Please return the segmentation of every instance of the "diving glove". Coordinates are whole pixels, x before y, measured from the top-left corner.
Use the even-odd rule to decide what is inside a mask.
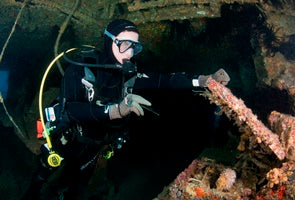
[[[200,75],[198,78],[199,86],[202,87],[206,87],[206,83],[209,77],[211,77],[216,81],[224,85],[227,85],[230,80],[230,77],[229,76],[224,69],[220,68],[222,69],[220,69],[213,74],[209,75]]]
[[[138,116],[142,116],[145,114],[141,105],[151,106],[151,103],[142,97],[138,95],[132,94],[128,94],[121,103],[117,104],[114,104],[109,107],[109,115],[110,119],[115,119],[122,118],[128,115],[132,112],[133,112]]]

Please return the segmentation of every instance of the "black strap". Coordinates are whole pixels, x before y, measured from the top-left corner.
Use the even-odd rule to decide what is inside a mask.
[[[69,58],[68,57],[66,51],[64,51],[63,58],[68,62],[74,65],[82,66],[87,67],[95,67],[99,68],[112,69],[121,69],[123,68],[122,65],[118,64],[95,64],[80,62],[75,61]]]

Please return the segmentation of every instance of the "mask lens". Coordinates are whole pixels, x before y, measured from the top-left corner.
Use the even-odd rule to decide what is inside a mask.
[[[133,44],[131,41],[126,40],[122,40],[120,46],[119,47],[120,53],[122,53],[128,50]]]
[[[126,51],[130,48],[133,48],[134,52],[134,56],[135,55],[141,52],[143,47],[142,46],[140,42],[138,42],[130,40],[117,40],[117,45],[119,48],[120,53],[124,53]]]
[[[135,55],[141,52],[143,48],[141,44],[142,43],[134,43],[134,48],[133,46],[134,51],[134,55]]]

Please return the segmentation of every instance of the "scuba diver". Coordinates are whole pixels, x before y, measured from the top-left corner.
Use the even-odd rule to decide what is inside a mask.
[[[50,135],[52,146],[62,159],[60,167],[52,167],[48,162],[48,158],[49,152],[47,143],[41,146],[40,165],[33,177],[31,184],[22,199],[41,199],[40,194],[43,185],[57,168],[63,167],[63,171],[72,179],[67,183],[68,185],[67,191],[63,194],[63,199],[69,199],[73,200],[78,198],[79,193],[85,189],[96,166],[97,160],[110,158],[114,151],[121,148],[128,139],[128,127],[126,121],[128,121],[130,114],[134,113],[138,116],[144,116],[144,110],[151,106],[151,102],[139,95],[133,94],[133,88],[184,88],[193,89],[197,87],[205,87],[206,80],[210,77],[225,85],[231,80],[223,68],[210,75],[191,76],[183,73],[174,73],[165,75],[154,73],[138,73],[136,64],[134,60],[134,56],[141,52],[143,47],[139,40],[139,32],[135,24],[130,21],[122,19],[117,19],[108,24],[104,32],[104,48],[103,52],[93,49],[80,50],[78,58],[72,59],[66,53],[64,57],[70,64],[67,68],[63,77],[58,100],[52,104],[50,112],[45,115],[53,116],[52,125],[53,129]]]

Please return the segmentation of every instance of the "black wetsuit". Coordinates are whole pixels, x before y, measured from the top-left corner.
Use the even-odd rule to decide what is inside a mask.
[[[63,110],[63,116],[70,125],[72,127],[78,124],[81,129],[79,133],[75,133],[74,141],[79,143],[82,149],[85,144],[95,144],[91,141],[103,141],[107,133],[108,134],[108,138],[115,139],[120,136],[120,134],[128,131],[128,127],[125,126],[128,117],[122,119],[110,120],[109,118],[108,107],[110,104],[119,103],[124,99],[124,90],[132,91],[132,89],[137,90],[164,89],[162,88],[173,89],[193,89],[192,82],[192,77],[186,74],[182,73],[169,74],[149,73],[132,74],[122,75],[122,71],[115,69],[103,69],[95,67],[88,67],[96,77],[96,79],[93,83],[94,93],[93,98],[90,102],[87,94],[87,90],[81,81],[84,76],[85,78],[85,70],[83,66],[71,65],[67,69],[63,78],[62,82],[60,98],[60,110]],[[80,158],[77,160],[83,160],[82,164],[87,162],[87,159],[92,158],[96,155],[91,149],[89,152],[85,150],[82,152],[86,155],[78,154]],[[68,148],[68,144],[62,145],[60,139],[61,135],[54,139],[58,142],[57,146],[63,146],[61,150],[72,154],[73,150]],[[125,81],[131,80],[134,75],[137,77],[132,87],[127,89],[123,87]],[[99,58],[99,60],[105,60],[100,64],[107,64],[104,62],[111,62],[107,59]]]

